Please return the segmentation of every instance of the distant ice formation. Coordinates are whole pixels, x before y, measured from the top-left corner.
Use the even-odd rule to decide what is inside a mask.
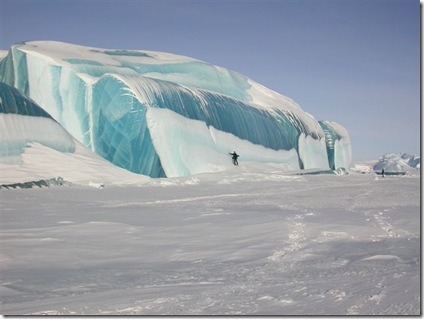
[[[240,155],[240,162],[265,162],[280,163],[285,170],[318,168],[325,169],[349,168],[351,163],[351,145],[347,131],[339,124],[327,121],[319,122],[292,100],[264,87],[241,74],[199,60],[167,53],[147,51],[108,50],[47,41],[35,41],[13,45],[0,62],[0,81],[17,89],[20,93],[36,102],[44,110],[30,111],[39,114],[23,126],[40,128],[38,139],[65,152],[72,150],[71,140],[59,134],[56,121],[62,125],[69,133],[88,148],[118,166],[133,172],[154,177],[174,177],[222,170],[231,165],[231,159],[228,153],[236,150]],[[14,127],[14,119],[4,117],[12,112],[6,108],[2,112],[7,126],[1,126],[21,139],[14,141],[11,135],[4,135],[2,151],[8,154],[19,153],[25,140],[20,127]],[[39,121],[50,121],[47,126]]]
[[[373,170],[379,172],[383,169],[387,172],[404,172],[413,169],[420,169],[420,156],[404,153],[389,153],[382,156],[377,163],[373,166]]]

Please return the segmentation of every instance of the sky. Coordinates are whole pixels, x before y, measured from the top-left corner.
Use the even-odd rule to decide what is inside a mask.
[[[386,153],[404,152],[420,155],[421,102],[420,97],[420,2],[416,0],[71,0],[0,0],[0,50],[8,50],[14,43],[36,40],[53,40],[100,48],[163,51],[195,58],[236,71],[271,89],[292,99],[318,120],[334,121],[344,126],[350,135],[354,160],[374,160]]]

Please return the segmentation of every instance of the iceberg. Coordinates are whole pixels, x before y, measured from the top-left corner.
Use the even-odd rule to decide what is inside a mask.
[[[387,153],[380,157],[379,161],[373,165],[373,170],[380,173],[383,168],[386,173],[401,172],[405,172],[413,170],[420,170],[420,156],[415,155],[406,153]]]
[[[241,155],[240,162],[279,163],[283,170],[348,168],[351,163],[351,146],[347,130],[335,122],[319,122],[291,99],[275,92],[236,72],[192,58],[161,52],[134,50],[112,50],[87,47],[53,41],[34,41],[14,44],[0,62],[0,80],[34,101],[77,140],[94,152],[116,165],[132,172],[153,177],[172,177],[224,170],[232,165],[228,153],[235,150]]]

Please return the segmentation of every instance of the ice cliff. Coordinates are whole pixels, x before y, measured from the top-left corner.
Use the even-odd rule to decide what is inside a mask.
[[[327,121],[319,122],[292,100],[266,88],[241,74],[191,58],[166,53],[149,51],[108,50],[47,41],[35,41],[13,45],[0,62],[0,81],[14,87],[27,97],[33,100],[73,136],[87,147],[116,165],[133,172],[156,177],[184,176],[198,173],[222,170],[231,165],[229,153],[235,150],[241,155],[240,162],[269,162],[280,163],[283,169],[335,169],[339,167],[349,167],[351,162],[351,145],[347,131],[339,124]],[[13,141],[9,140],[7,150],[11,152]]]

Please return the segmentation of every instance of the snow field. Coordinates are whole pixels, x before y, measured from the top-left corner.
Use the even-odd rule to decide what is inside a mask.
[[[4,314],[32,314],[75,315],[80,314],[201,315],[418,315],[420,311],[420,201],[418,176],[378,178],[371,174],[329,175],[289,175],[281,173],[278,165],[240,165],[224,172],[180,178],[152,180],[138,187],[106,185],[103,189],[75,185],[27,190],[1,190],[2,238],[2,309]]]

